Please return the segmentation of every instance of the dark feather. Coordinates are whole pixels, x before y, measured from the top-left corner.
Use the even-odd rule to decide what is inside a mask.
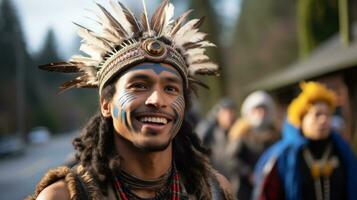
[[[76,63],[66,62],[59,62],[57,63],[51,63],[44,65],[40,65],[39,68],[43,70],[55,72],[70,73],[74,73],[79,72],[79,69]]]
[[[81,80],[77,78],[78,79],[71,80],[64,83],[59,87],[59,92],[57,93],[61,93],[72,88],[77,87],[78,84],[82,82],[82,80]]]
[[[132,31],[135,33],[139,32],[141,29],[141,25],[136,18],[132,12],[128,9],[120,2],[118,2],[120,6],[121,6],[126,17],[129,22],[132,26]]]
[[[196,48],[198,48],[202,46],[201,44],[197,44],[201,41],[198,42],[196,43],[197,42],[193,43],[192,42],[184,44],[183,46],[186,50]]]
[[[144,30],[148,31],[149,30],[149,26],[146,19],[147,19],[147,17],[145,13],[142,13],[141,16],[142,26],[143,24]]]
[[[189,78],[189,82],[192,84],[196,84],[207,89],[209,89],[209,86],[201,81],[197,79]]]
[[[205,19],[205,17],[201,17],[193,27],[195,29],[199,28],[203,23]]]
[[[109,20],[113,28],[118,32],[121,37],[126,37],[128,35],[126,31],[122,26],[104,7],[99,4],[97,4],[98,6]]]
[[[196,74],[203,75],[210,75],[219,76],[220,74],[217,70],[213,69],[210,69],[206,68],[204,69],[200,69],[196,71]]]
[[[155,12],[155,13],[152,17],[151,23],[151,27],[158,33],[160,33],[163,27],[163,22],[165,17],[164,14],[165,8],[168,4],[169,2],[168,0],[164,0],[160,5]]]
[[[182,25],[186,20],[186,19],[188,16],[193,10],[191,10],[193,9],[189,10],[184,13],[176,20],[174,24],[175,24],[172,31],[171,30],[171,35],[174,36],[181,27]]]

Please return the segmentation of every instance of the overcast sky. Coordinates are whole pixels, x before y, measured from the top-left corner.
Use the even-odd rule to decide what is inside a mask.
[[[84,16],[89,16],[88,9],[96,9],[95,2],[102,3],[107,6],[109,1],[105,0],[29,0],[13,0],[19,15],[27,43],[27,48],[32,54],[37,52],[42,46],[45,35],[50,28],[54,29],[59,47],[61,52],[64,52],[65,57],[68,57],[74,49],[79,47],[73,47],[77,28],[72,22],[77,22],[81,24],[88,24],[88,20]],[[239,9],[238,10],[237,0],[224,0],[228,3],[220,6],[225,12],[222,13],[228,13],[229,17],[236,15]],[[141,0],[122,0],[120,1],[126,5],[129,3],[128,8],[136,9],[132,7],[139,7],[141,10]],[[148,8],[149,12],[153,10],[159,0],[146,0],[147,2],[151,1],[155,1],[155,4],[152,3],[148,4]],[[185,8],[178,6],[175,13],[182,13]]]

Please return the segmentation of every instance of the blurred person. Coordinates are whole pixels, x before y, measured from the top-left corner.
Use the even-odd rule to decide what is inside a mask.
[[[231,127],[236,119],[236,108],[235,104],[231,99],[227,98],[222,98],[210,111],[207,118],[199,123],[195,131],[199,137],[202,141],[204,146],[210,150],[211,156],[210,154],[211,161],[213,165],[217,170],[225,175],[227,174],[226,163],[227,159],[223,156],[227,146],[228,142],[228,133]]]
[[[226,151],[226,157],[230,164],[228,168],[229,173],[228,175],[236,194],[237,194],[238,199],[251,199],[251,195],[253,187],[252,178],[255,165],[262,153],[271,145],[278,140],[280,135],[275,125],[275,105],[271,96],[264,91],[255,91],[249,95],[244,101],[241,108],[241,117],[233,125],[229,132],[229,142]]]
[[[90,57],[80,56],[73,56],[69,62],[53,63],[41,67],[50,71],[79,73],[78,77],[62,85],[61,90],[76,88],[99,87],[100,112],[87,123],[80,136],[73,141],[77,154],[78,164],[72,168],[62,167],[49,171],[38,184],[35,193],[30,199],[155,199],[233,199],[228,181],[210,166],[197,137],[183,117],[190,106],[190,99],[193,84],[197,83],[195,74],[212,75],[217,72],[217,67],[202,53],[191,54],[190,50],[197,51],[213,45],[204,39],[205,35],[197,30],[202,21],[197,19],[184,23],[189,11],[176,21],[172,21],[174,6],[168,1],[163,1],[153,16],[150,23],[145,10],[142,21],[138,21],[120,2],[110,1],[113,12],[108,11],[98,3],[100,32],[94,32],[81,26],[79,34],[83,38],[81,49]]]
[[[350,147],[341,137],[337,132],[331,128],[331,117],[335,110],[335,94],[320,83],[314,82],[308,82],[306,83],[301,83],[302,92],[291,103],[288,108],[287,119],[283,128],[283,138],[266,151],[259,160],[256,168],[255,175],[256,180],[253,199],[263,199],[267,200],[272,199],[276,200],[281,199],[297,200],[301,199],[334,200],[349,199],[347,200],[357,199],[356,189],[357,183],[357,160]]]

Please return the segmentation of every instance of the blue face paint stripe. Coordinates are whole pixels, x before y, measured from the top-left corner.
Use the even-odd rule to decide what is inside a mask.
[[[129,126],[126,110],[126,105],[131,101],[137,98],[129,92],[125,91],[124,91],[122,96],[120,98],[119,96],[118,103],[120,104],[121,110],[121,120],[126,126],[129,130],[132,130],[132,127]]]
[[[122,120],[123,122],[126,126],[126,128],[127,126],[130,131],[131,129],[130,125],[129,127],[127,116],[125,111],[123,109],[122,112]]]
[[[185,104],[183,96],[179,96],[172,104],[173,109],[175,116],[173,131],[174,133],[178,133],[178,132],[183,121],[184,116],[180,116],[180,113],[183,113],[184,111]]]
[[[122,100],[121,103],[123,104],[127,104],[128,102],[134,100],[132,99],[136,99],[136,97],[135,96],[127,95],[127,98]]]
[[[161,74],[164,71],[166,71],[174,74],[178,76],[180,76],[180,75],[176,70],[172,69],[171,69],[160,64],[142,64],[144,65],[140,65],[132,68],[128,71],[143,70],[145,70],[150,69],[154,71],[157,75]]]
[[[114,106],[113,111],[114,118],[116,118],[117,120],[118,116],[118,107],[116,106]]]

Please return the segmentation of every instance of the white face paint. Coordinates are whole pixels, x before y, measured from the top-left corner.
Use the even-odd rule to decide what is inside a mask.
[[[185,103],[183,93],[183,81],[177,70],[169,65],[163,64],[144,63],[132,68],[120,77],[116,84],[116,92],[114,95],[112,103],[112,115],[114,128],[119,135],[129,141],[135,146],[141,149],[149,151],[157,151],[166,149],[178,132],[182,124],[184,117]]]

